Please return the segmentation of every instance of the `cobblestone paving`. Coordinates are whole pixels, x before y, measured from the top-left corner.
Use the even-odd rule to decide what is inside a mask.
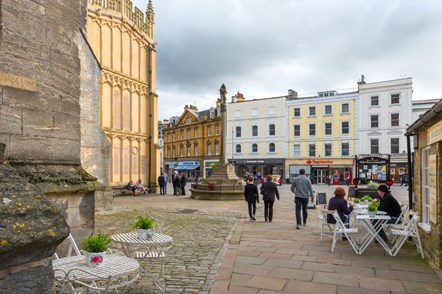
[[[204,212],[190,209],[174,210],[154,208],[143,208],[143,211],[122,211],[98,214],[96,218],[96,230],[113,234],[117,233],[126,232],[133,230],[133,222],[138,215],[148,213],[152,215],[165,224],[164,233],[173,236],[174,240],[173,246],[167,253],[167,257],[164,264],[165,270],[166,293],[208,293],[216,275],[217,270],[226,249],[227,243],[235,228],[239,215],[231,212]],[[143,278],[127,293],[159,293],[150,279]],[[142,264],[150,267],[153,272],[159,271],[158,264]]]

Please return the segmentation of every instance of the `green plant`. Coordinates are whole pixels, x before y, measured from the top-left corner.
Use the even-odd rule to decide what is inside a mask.
[[[372,201],[372,198],[368,195],[363,195],[365,196],[361,197],[361,201]]]
[[[89,236],[84,239],[83,239],[81,243],[84,250],[88,252],[98,253],[100,252],[104,252],[108,249],[110,244],[112,240],[110,235],[99,232],[98,234]]]
[[[376,211],[379,206],[379,203],[377,202],[373,202],[368,205],[368,210],[371,211]]]
[[[360,199],[359,198],[355,198],[353,201],[355,202],[353,203],[359,203],[360,201]]]
[[[144,229],[146,230],[154,228],[156,224],[155,220],[153,219],[148,215],[144,216],[139,216],[134,224],[135,228],[140,229]]]
[[[374,182],[369,182],[371,183],[367,184],[367,189],[370,190],[376,191],[379,185],[378,184]]]

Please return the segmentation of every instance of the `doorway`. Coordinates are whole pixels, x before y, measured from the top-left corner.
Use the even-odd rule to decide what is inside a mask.
[[[326,184],[327,182],[327,170],[317,170],[317,184]]]

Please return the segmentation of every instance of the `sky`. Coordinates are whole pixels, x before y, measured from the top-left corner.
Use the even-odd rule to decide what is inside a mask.
[[[152,0],[155,14],[154,34],[157,45],[157,93],[159,97],[158,116],[160,120],[181,115],[186,104],[196,105],[200,111],[214,106],[222,84],[226,84],[228,100],[239,91],[247,100],[287,95],[288,88],[297,91],[300,96],[313,95],[320,91],[331,90],[346,92],[357,90],[357,83],[363,73],[367,83],[413,77],[413,100],[442,98],[442,1],[437,0],[236,0]],[[136,6],[145,12],[148,0],[132,0]]]

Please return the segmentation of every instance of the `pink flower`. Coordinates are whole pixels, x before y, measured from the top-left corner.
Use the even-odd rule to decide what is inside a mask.
[[[98,264],[102,263],[103,260],[102,256],[94,255],[96,256],[92,256],[91,259],[91,264],[95,264],[99,265]]]

